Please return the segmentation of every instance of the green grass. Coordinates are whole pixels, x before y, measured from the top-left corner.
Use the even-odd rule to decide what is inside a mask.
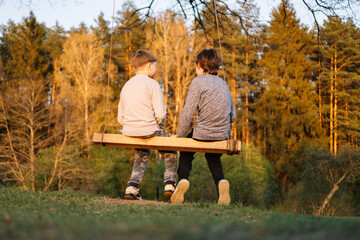
[[[0,240],[15,239],[164,239],[222,239],[325,239],[360,239],[360,218],[342,218],[320,217],[308,215],[296,215],[288,213],[278,213],[262,211],[256,209],[233,204],[228,207],[218,206],[214,203],[190,203],[182,205],[173,205],[154,202],[146,203],[130,203],[126,204],[108,203],[102,197],[88,194],[81,194],[70,191],[38,193],[13,189],[0,188]]]

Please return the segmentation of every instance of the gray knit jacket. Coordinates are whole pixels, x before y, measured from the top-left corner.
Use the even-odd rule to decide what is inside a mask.
[[[230,130],[230,124],[236,120],[236,113],[229,89],[225,81],[224,80],[214,75],[207,74],[194,78],[191,83],[189,89],[185,105],[182,112],[179,125],[178,133],[177,137],[184,137],[189,129],[194,116],[194,112],[197,111],[197,116],[193,128],[193,138],[201,140],[224,140],[228,138]]]

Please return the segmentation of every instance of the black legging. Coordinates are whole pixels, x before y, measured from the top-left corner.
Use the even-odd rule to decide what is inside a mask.
[[[220,180],[224,179],[224,176],[222,167],[221,158],[220,160],[222,154],[210,153],[205,153],[205,157],[207,161],[208,166],[213,178],[214,182],[216,186],[217,187]],[[189,177],[190,172],[192,168],[192,160],[193,162],[195,152],[185,152],[181,151],[180,153],[179,162],[179,166],[177,171],[179,179],[179,181],[182,179],[188,179]],[[187,138],[192,138],[193,131],[191,131],[187,136]]]

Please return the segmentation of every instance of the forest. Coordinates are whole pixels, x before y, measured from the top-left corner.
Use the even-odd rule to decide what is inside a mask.
[[[130,62],[131,54],[140,49],[148,49],[158,56],[156,80],[161,84],[167,112],[165,128],[170,134],[175,135],[190,83],[195,76],[195,56],[201,49],[213,47],[221,52],[222,65],[219,75],[228,84],[237,112],[237,120],[232,126],[233,138],[242,141],[241,155],[222,155],[225,177],[229,180],[232,202],[263,209],[320,215],[360,216],[360,27],[350,18],[330,16],[320,25],[310,27],[300,23],[294,7],[288,0],[283,0],[272,11],[269,23],[260,25],[252,8],[239,2],[232,11],[217,5],[220,15],[213,16],[214,5],[199,9],[200,18],[191,22],[175,11],[168,10],[155,17],[144,17],[130,0],[115,13],[114,24],[100,12],[93,26],[80,25],[67,31],[59,23],[51,27],[39,22],[32,12],[19,23],[10,22],[0,27],[0,178],[2,185],[34,191],[56,191],[68,189],[122,198],[131,172],[134,154],[132,149],[93,146],[92,133],[103,132],[118,133],[121,128],[116,117],[121,87],[135,74]],[[191,186],[186,201],[215,201],[216,192],[203,154],[197,153],[190,180]],[[166,201],[162,198],[164,162],[154,150],[141,186],[142,195],[146,199]]]

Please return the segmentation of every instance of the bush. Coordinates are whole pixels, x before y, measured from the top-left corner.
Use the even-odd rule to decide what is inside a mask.
[[[241,155],[231,156],[223,155],[223,161],[225,176],[229,181],[231,190],[232,202],[240,202],[245,205],[250,205],[258,207],[267,208],[269,207],[277,201],[279,194],[279,188],[276,182],[275,171],[271,164],[263,157],[258,149],[254,145],[250,144],[251,145],[243,145]]]
[[[86,174],[89,168],[88,164],[82,159],[81,153],[82,153],[80,145],[75,144],[71,146],[67,146],[63,149],[59,155],[58,154],[59,150],[57,146],[52,146],[41,151],[40,151],[35,160],[34,166],[36,173],[35,180],[36,190],[42,190],[48,183],[53,173],[55,164],[55,160],[58,159],[55,178],[50,187],[49,190],[58,190],[69,187],[78,190],[87,185],[86,181],[87,177]]]
[[[123,197],[124,192],[131,174],[134,156],[134,151],[121,148],[109,147],[93,147],[89,154],[89,164],[91,165],[92,171],[91,173],[93,178],[91,186],[89,188],[98,193],[106,195],[110,197]]]
[[[356,166],[360,158],[360,151],[355,149],[345,148],[340,151],[337,157],[333,156],[328,149],[320,145],[312,144],[304,144],[301,149],[301,153],[298,153],[298,158],[301,159],[301,167],[303,170],[298,182],[291,187],[284,197],[284,201],[277,206],[279,210],[300,213],[310,214],[320,207],[326,197],[333,188],[333,184],[337,181],[348,171],[348,173],[342,182],[339,183],[339,188],[331,198],[323,213],[325,215],[357,215],[359,210],[359,196],[358,185],[360,174],[359,170]]]

